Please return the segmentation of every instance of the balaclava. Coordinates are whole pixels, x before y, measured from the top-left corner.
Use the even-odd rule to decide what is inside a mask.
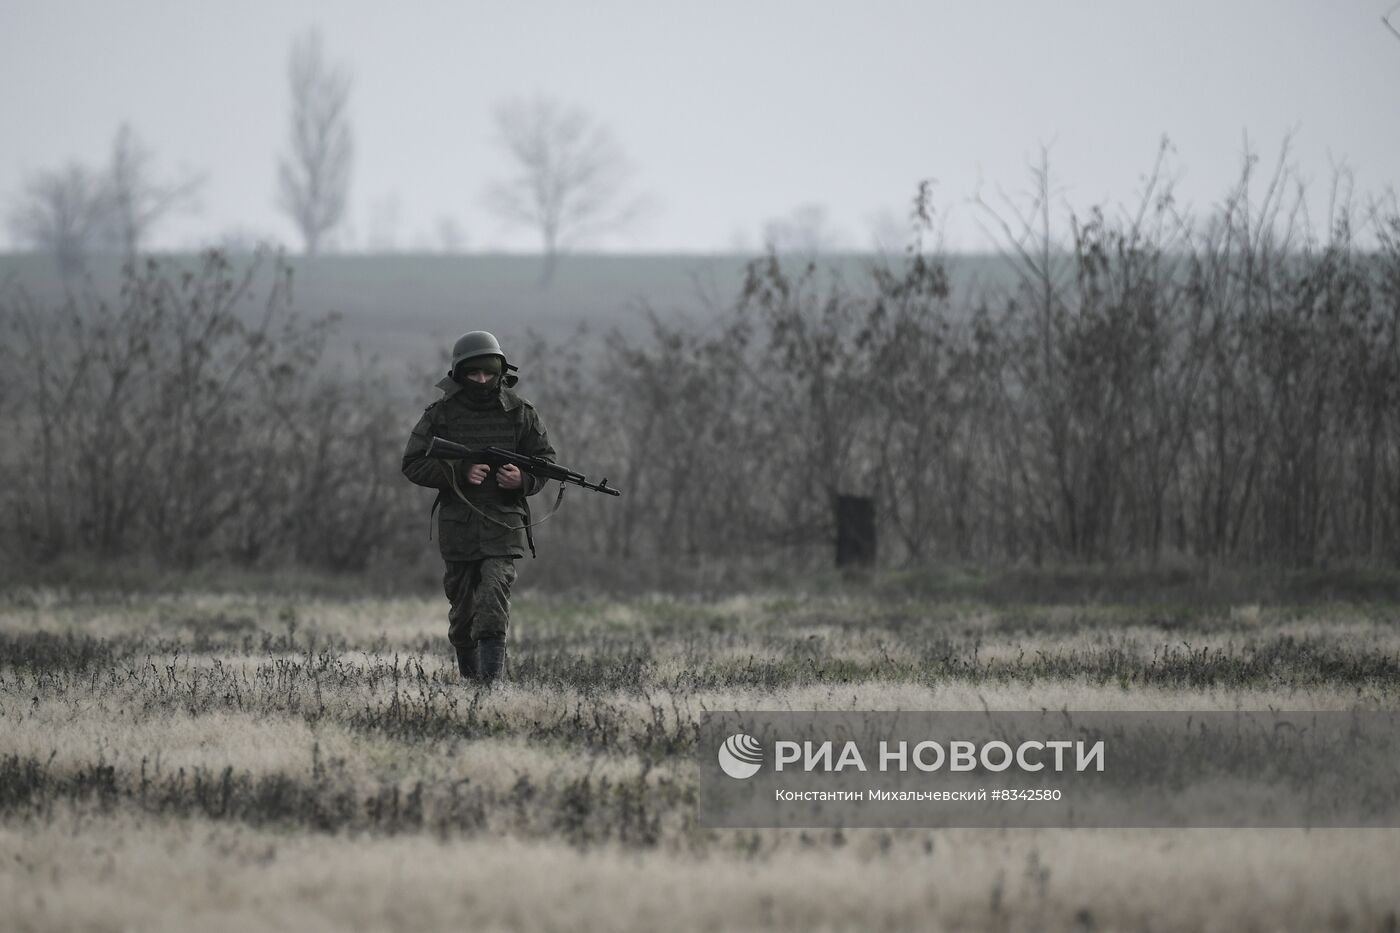
[[[468,403],[473,407],[486,408],[498,403],[503,366],[500,356],[492,355],[467,359],[457,365],[462,375],[455,380],[462,386],[462,391]],[[478,383],[466,378],[465,372],[470,369],[478,369],[494,374],[487,383]]]

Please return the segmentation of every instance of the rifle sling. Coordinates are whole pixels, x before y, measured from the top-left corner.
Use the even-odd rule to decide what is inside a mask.
[[[554,504],[549,513],[535,521],[528,521],[520,526],[510,525],[484,513],[465,496],[458,483],[455,471],[455,462],[446,463],[453,491],[460,500],[473,512],[482,519],[509,531],[524,530],[532,557],[537,557],[536,549],[531,529],[553,517],[561,508],[567,484],[559,481],[559,490]],[[439,507],[444,492],[440,489],[430,511],[430,523],[429,536],[431,540],[433,517]],[[529,502],[522,495],[522,501],[528,518],[530,510]]]

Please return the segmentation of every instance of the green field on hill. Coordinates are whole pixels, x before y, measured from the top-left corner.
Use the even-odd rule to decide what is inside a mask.
[[[586,254],[565,256],[548,288],[540,285],[541,258],[531,255],[395,255],[332,255],[315,258],[288,257],[294,278],[293,306],[301,315],[316,316],[334,312],[343,317],[331,347],[332,358],[352,356],[356,346],[391,366],[430,364],[464,330],[485,329],[518,346],[529,329],[557,342],[583,324],[596,332],[641,326],[646,308],[665,318],[681,316],[700,321],[732,305],[741,290],[745,265],[756,257],[733,254],[654,255]],[[21,288],[45,305],[64,301],[66,289],[82,291],[89,286],[97,296],[113,300],[120,290],[121,261],[109,256],[91,260],[88,279],[63,283],[51,258],[43,255],[0,254],[0,287]],[[994,256],[966,256],[949,259],[955,286],[972,288],[1009,281],[1010,267]],[[867,255],[824,256],[819,262],[838,272],[848,284],[862,281],[864,269],[878,257]],[[156,256],[158,261],[194,266],[195,255]],[[252,261],[250,256],[233,256],[235,266]],[[784,259],[797,268],[802,259]]]

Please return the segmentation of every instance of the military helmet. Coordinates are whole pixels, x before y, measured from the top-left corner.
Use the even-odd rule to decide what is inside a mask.
[[[461,336],[454,344],[452,355],[452,370],[455,372],[459,364],[478,357],[487,356],[495,356],[500,359],[503,375],[503,383],[508,386],[514,385],[519,378],[513,375],[517,368],[509,364],[497,338],[491,333],[484,331],[472,331]]]
[[[458,339],[454,345],[452,355],[452,365],[454,369],[462,362],[480,356],[492,355],[500,357],[503,365],[506,361],[506,357],[496,337],[491,333],[484,331],[474,331],[465,334]]]

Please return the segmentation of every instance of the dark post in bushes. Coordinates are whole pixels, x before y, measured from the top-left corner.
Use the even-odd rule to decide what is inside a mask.
[[[835,505],[837,536],[836,541],[836,567],[844,569],[868,569],[874,566],[876,552],[876,535],[874,497],[845,495],[835,496]]]

